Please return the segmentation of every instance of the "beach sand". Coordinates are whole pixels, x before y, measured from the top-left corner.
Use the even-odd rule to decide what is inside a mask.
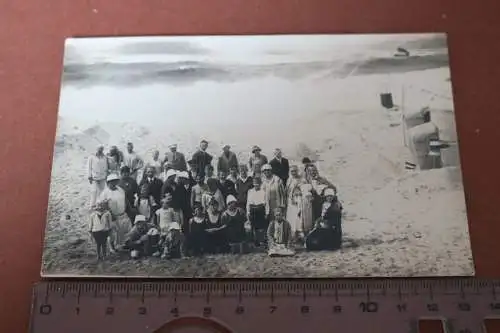
[[[449,167],[425,171],[404,169],[404,162],[412,158],[404,143],[401,121],[402,112],[411,112],[428,105],[432,110],[432,118],[446,140],[456,141],[453,107],[448,69],[441,68],[386,75],[365,75],[339,80],[320,75],[297,83],[298,89],[312,98],[322,101],[310,112],[272,120],[266,127],[262,121],[263,114],[256,116],[256,123],[244,131],[236,125],[185,132],[160,131],[131,124],[102,124],[85,133],[67,118],[60,119],[52,175],[42,273],[50,276],[95,275],[118,276],[191,277],[329,277],[470,275],[474,274],[458,154],[454,152],[454,161]],[[194,152],[201,137],[210,139],[210,152],[218,155],[221,143],[230,143],[241,160],[247,160],[251,144],[259,144],[268,157],[274,147],[281,147],[288,158],[298,163],[302,157],[315,155],[321,174],[337,185],[345,210],[343,223],[344,247],[335,252],[298,253],[292,258],[270,258],[264,253],[206,256],[202,258],[166,260],[154,258],[139,260],[111,257],[106,262],[96,263],[94,250],[86,229],[89,188],[85,173],[86,159],[98,143],[123,147],[128,140],[133,141],[139,153],[148,157],[153,148],[165,152],[169,143],[179,142],[179,150],[189,156]],[[397,107],[392,111],[381,107],[379,94],[383,92],[392,92]]]

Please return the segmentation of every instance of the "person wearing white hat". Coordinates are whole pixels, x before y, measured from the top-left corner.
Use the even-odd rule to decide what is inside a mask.
[[[169,145],[170,152],[165,153],[165,159],[164,163],[168,161],[170,167],[175,170],[180,171],[187,171],[187,165],[186,160],[184,154],[177,151],[178,147],[177,144],[170,144],[172,145]]]
[[[284,185],[281,179],[277,176],[272,173],[272,166],[269,164],[265,164],[262,168],[263,177],[262,178],[262,186],[266,194],[266,196],[268,203],[271,216],[275,208],[282,207],[286,207],[286,193]]]
[[[230,171],[231,167],[238,167],[238,161],[237,157],[235,153],[231,151],[231,147],[228,145],[224,145],[223,149],[223,153],[221,155],[218,160],[217,167],[217,172],[224,171],[227,175]]]
[[[144,215],[136,215],[134,222],[134,226],[128,234],[127,234],[125,242],[125,248],[131,251],[130,254],[133,259],[136,259],[142,256],[159,255],[158,248],[158,244],[160,236],[156,228],[152,225],[148,224],[147,219]]]
[[[186,171],[180,171],[182,172],[178,172],[177,175],[178,178],[184,180],[189,180],[189,173]]]
[[[343,208],[337,197],[336,192],[333,188],[326,188],[324,191],[325,201],[322,205],[322,214],[315,222],[315,228],[308,236],[306,240],[306,247],[310,250],[334,250],[340,248],[342,243],[342,226],[341,222],[342,216],[342,210]]]
[[[225,226],[227,238],[227,241],[233,252],[237,252],[239,253],[243,252],[243,243],[245,242],[246,234],[245,227],[246,217],[244,211],[237,206],[237,199],[233,195],[229,195],[226,199],[227,208],[225,212],[221,215],[221,223]]]
[[[106,178],[109,173],[109,163],[107,158],[104,153],[104,149],[103,145],[99,144],[96,149],[96,153],[92,155],[88,158],[87,168],[88,180],[91,185],[91,189],[90,208],[94,206],[98,197],[106,187]]]
[[[130,230],[132,226],[130,219],[127,212],[130,207],[127,201],[125,191],[117,185],[120,183],[120,177],[116,174],[110,174],[107,178],[107,187],[101,194],[99,198],[100,201],[107,201],[113,220],[112,231],[110,235],[111,246],[112,250],[115,250],[115,246],[123,246],[125,239],[125,237]]]
[[[161,196],[164,197],[166,193],[174,194],[173,193],[175,188],[177,184],[176,183],[178,172],[172,169],[168,169],[165,174],[164,180],[161,191]]]

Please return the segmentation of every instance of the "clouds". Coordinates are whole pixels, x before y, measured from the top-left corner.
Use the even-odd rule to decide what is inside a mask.
[[[174,36],[102,38],[85,38],[73,39],[66,43],[66,48],[63,84],[82,87],[97,86],[125,86],[129,87],[153,84],[179,85],[184,86],[203,81],[219,82],[236,82],[261,77],[272,76],[288,80],[300,79],[315,75],[341,78],[345,76],[418,70],[447,66],[447,54],[431,54],[417,59],[399,60],[391,59],[396,47],[402,45],[410,47],[410,53],[415,49],[439,49],[446,45],[446,36],[442,34],[420,35],[361,35],[253,36]]]
[[[131,55],[156,54],[185,55],[208,55],[211,53],[210,49],[202,47],[193,43],[185,41],[148,41],[144,42],[136,41],[124,45],[118,48],[117,51],[123,54]]]

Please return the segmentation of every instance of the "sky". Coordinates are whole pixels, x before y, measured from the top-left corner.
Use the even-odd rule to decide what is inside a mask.
[[[270,35],[248,36],[200,36],[190,37],[180,36],[158,37],[76,38],[66,40],[66,47],[72,47],[87,62],[102,60],[114,62],[129,61],[143,61],[150,59],[169,61],[177,61],[181,59],[208,59],[213,61],[241,63],[260,63],[268,61],[303,61],[328,60],[339,55],[336,53],[351,49],[359,49],[387,41],[404,42],[419,39],[426,35],[419,34],[391,35]]]
[[[87,72],[80,74],[90,74],[98,77],[107,76],[109,82],[104,85],[94,84],[83,86],[62,83],[59,110],[59,116],[79,120],[86,123],[100,121],[119,121],[136,123],[145,126],[171,128],[180,124],[191,130],[195,130],[201,126],[221,125],[223,119],[232,119],[233,124],[259,123],[263,117],[275,122],[291,115],[298,117],[302,114],[323,111],[332,105],[330,94],[340,91],[341,85],[325,83],[312,83],[306,80],[290,80],[269,76],[225,82],[192,80],[188,83],[168,84],[156,81],[148,84],[124,86],[113,83],[113,79],[128,71],[135,75],[141,75],[140,63],[157,63],[160,70],[168,63],[184,61],[202,61],[218,65],[255,65],[323,61],[338,59],[352,60],[352,56],[368,47],[390,42],[392,46],[382,52],[391,58],[396,44],[420,39],[431,35],[412,34],[408,35],[277,35],[255,36],[196,36],[89,38],[79,38],[67,39],[65,47],[65,65],[78,64],[88,64]],[[113,72],[101,67],[92,68],[92,64],[103,63],[128,65],[118,72]],[[177,73],[167,73],[171,82],[171,75],[184,75]]]

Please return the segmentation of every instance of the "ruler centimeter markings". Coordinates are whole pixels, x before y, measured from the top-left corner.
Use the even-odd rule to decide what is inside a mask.
[[[168,325],[187,325],[194,323],[211,327],[211,332],[253,332],[257,330],[296,332],[331,332],[337,329],[357,332],[418,333],[419,320],[427,318],[443,320],[443,327],[450,333],[485,333],[485,319],[500,318],[500,303],[496,295],[500,280],[463,279],[415,279],[304,281],[240,281],[145,282],[42,282],[35,287],[31,327],[31,333],[90,332],[175,332]]]

